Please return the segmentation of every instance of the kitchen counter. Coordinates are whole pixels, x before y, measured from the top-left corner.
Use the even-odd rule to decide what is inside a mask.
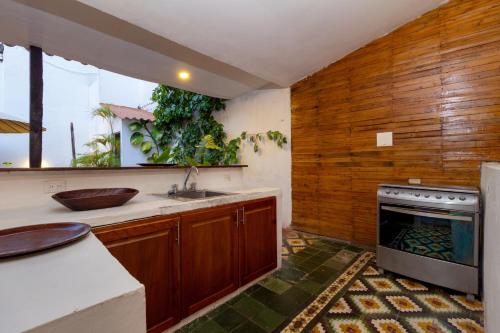
[[[208,198],[199,200],[183,201],[162,197],[152,194],[140,194],[122,206],[104,209],[85,211],[72,211],[53,200],[52,204],[41,206],[32,206],[14,209],[2,210],[2,216],[1,229],[36,224],[62,222],[76,222],[87,223],[93,227],[100,226],[154,216],[170,214],[202,208],[212,207],[236,202],[261,198],[271,196],[280,196],[280,190],[275,188],[257,188],[253,189],[226,189],[220,190],[232,194],[225,196]],[[280,204],[278,204],[278,216],[280,216]]]
[[[84,332],[97,332],[101,331],[138,333],[145,332],[145,295],[143,286],[131,276],[107,250],[94,235],[90,234],[80,241],[42,253],[0,260],[0,332]],[[278,196],[277,215],[280,222],[281,210],[281,195],[278,188],[260,188],[256,189],[226,189],[231,195],[191,201],[180,201],[142,193],[123,206],[91,211],[73,212],[55,202],[44,206],[32,206],[2,211],[1,229],[34,224],[57,222],[83,222],[95,227],[158,215],[164,215],[272,196]],[[278,242],[281,243],[281,233],[278,233]]]
[[[92,233],[85,238],[69,245],[36,254],[0,260],[0,332],[12,333],[29,331],[36,332],[102,332],[99,327],[106,328],[106,332],[145,332],[145,296],[144,287],[130,275],[109,253]],[[85,330],[71,329],[69,327],[84,327]],[[100,317],[99,313],[108,313]]]

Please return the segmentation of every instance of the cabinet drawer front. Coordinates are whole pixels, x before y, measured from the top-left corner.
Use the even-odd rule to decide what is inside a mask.
[[[101,227],[93,228],[93,232],[99,240],[104,243],[108,243],[117,240],[122,240],[129,237],[136,237],[153,233],[174,227],[177,227],[177,225],[180,221],[180,217],[164,216],[158,216],[156,217],[117,224]]]

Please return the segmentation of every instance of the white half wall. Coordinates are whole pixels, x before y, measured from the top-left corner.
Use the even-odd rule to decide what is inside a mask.
[[[498,241],[498,235],[500,235],[500,163],[486,163],[482,165],[481,176],[481,189],[483,197],[484,209],[484,252],[483,263],[484,267],[483,274],[483,285],[485,316],[485,326],[486,332],[497,332],[500,327],[500,282],[499,278],[500,274],[500,245]]]
[[[239,136],[244,131],[251,133],[264,133],[270,130],[278,130],[287,136],[288,144],[282,149],[268,140],[262,145],[259,153],[253,153],[253,146],[243,143],[241,147],[241,162],[250,166],[242,170],[244,185],[248,187],[258,187],[267,186],[281,188],[283,198],[282,205],[283,219],[282,223],[283,227],[288,227],[291,223],[291,121],[290,88],[280,89],[257,90],[231,100],[227,102],[226,110],[215,114],[216,119],[223,123],[229,139]]]

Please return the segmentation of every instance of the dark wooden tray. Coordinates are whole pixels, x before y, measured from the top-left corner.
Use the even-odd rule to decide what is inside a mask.
[[[60,192],[53,195],[52,198],[67,207],[73,210],[78,211],[100,209],[118,206],[122,205],[139,193],[138,190],[130,188],[103,188],[99,189],[86,189]]]
[[[138,163],[137,165],[144,167],[170,167],[175,166],[178,164],[172,163]]]
[[[89,225],[81,223],[52,223],[48,224],[33,225],[0,230],[0,258],[4,258],[26,254],[37,252],[67,244],[82,238],[88,234],[91,229]]]

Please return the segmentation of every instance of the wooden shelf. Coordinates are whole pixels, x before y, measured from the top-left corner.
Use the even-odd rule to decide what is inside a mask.
[[[154,170],[177,169],[185,169],[189,166],[179,166],[146,166],[144,167],[140,166],[118,167],[96,168],[98,167],[79,167],[75,168],[71,167],[59,167],[37,168],[0,168],[0,172],[41,172],[62,171],[66,172],[79,171],[109,171],[132,170]],[[220,166],[197,166],[197,168],[211,169],[222,168],[244,168],[249,166],[247,165],[224,165]]]

